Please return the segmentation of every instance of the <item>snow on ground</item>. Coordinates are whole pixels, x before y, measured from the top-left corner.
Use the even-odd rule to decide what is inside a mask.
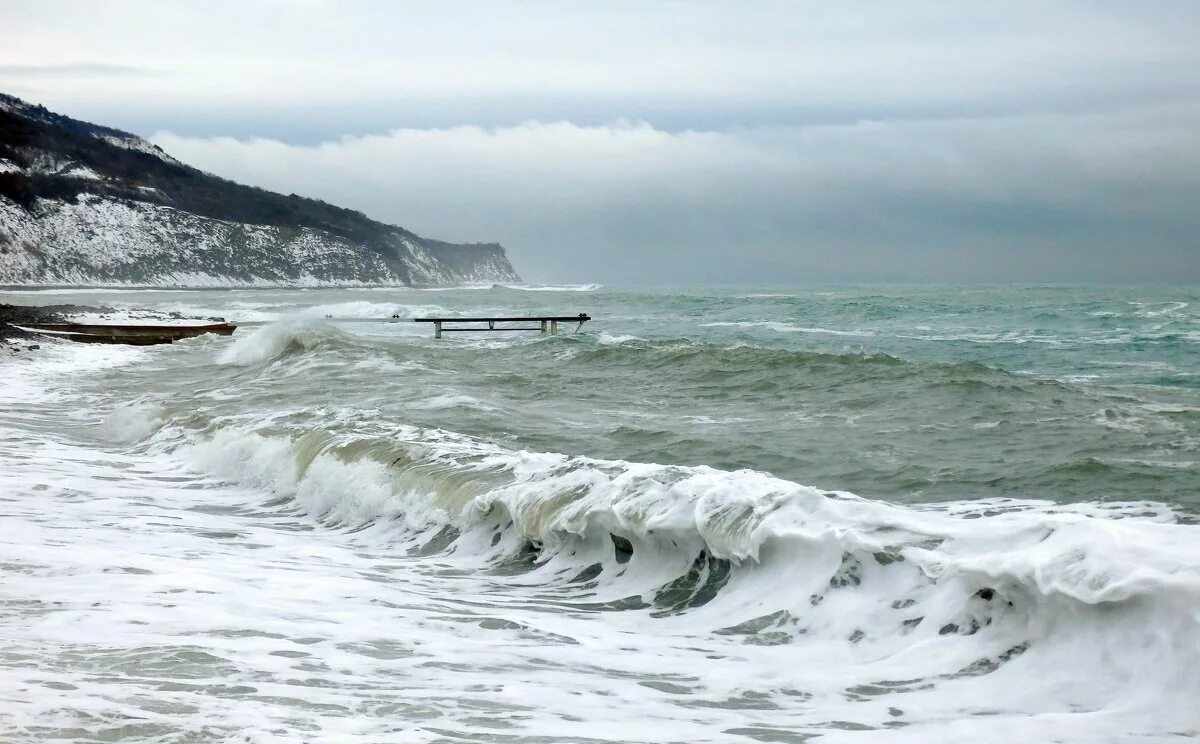
[[[73,164],[65,167],[60,171],[60,175],[76,178],[91,180],[103,180],[103,176],[86,166]]]
[[[120,137],[112,135],[98,135],[99,138],[115,146],[152,155],[166,162],[178,165],[184,164],[172,157],[156,146],[138,137]]]
[[[160,205],[81,195],[76,204],[39,199],[35,215],[6,200],[0,200],[0,284],[223,287],[248,286],[342,286],[375,283],[406,284],[378,255],[344,239],[309,229],[284,229],[214,220]],[[431,266],[422,278],[436,277]]]
[[[411,284],[438,285],[513,280],[511,269],[501,256],[484,255],[464,272],[450,268],[418,242],[397,233],[390,238],[395,257],[390,265],[380,252],[338,236],[308,228],[285,228],[237,223],[209,218],[162,205],[84,194],[75,203],[41,199],[32,212],[0,198],[0,285],[131,287],[348,287],[372,285],[407,286]],[[404,268],[394,268],[396,258]]]

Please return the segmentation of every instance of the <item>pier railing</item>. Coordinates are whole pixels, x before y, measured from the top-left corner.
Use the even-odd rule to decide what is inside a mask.
[[[576,316],[531,316],[509,317],[457,317],[415,318],[413,322],[434,324],[434,337],[441,339],[444,332],[496,332],[519,331],[539,331],[543,334],[558,335],[558,323],[578,323],[577,328],[591,319],[589,315],[581,313]],[[456,324],[487,324],[482,326],[456,327]],[[539,325],[523,325],[513,326],[512,323],[536,323]]]

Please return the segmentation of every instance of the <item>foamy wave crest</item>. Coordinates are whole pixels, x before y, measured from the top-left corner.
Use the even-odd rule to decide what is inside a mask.
[[[151,401],[141,401],[130,404],[124,404],[116,408],[102,420],[100,431],[103,438],[116,443],[131,443],[144,439],[164,425],[169,415],[167,410],[162,404]]]
[[[596,337],[596,342],[602,345],[619,345],[626,344],[631,342],[644,341],[644,339],[633,335],[617,334],[611,334],[605,331],[601,331]]]
[[[523,291],[550,292],[592,292],[604,288],[602,284],[591,283],[589,284],[567,285],[494,285],[497,287],[507,289]]]
[[[317,318],[297,318],[263,326],[246,335],[237,335],[231,345],[221,351],[216,358],[217,364],[247,366],[258,364],[278,358],[290,352],[314,349],[323,343],[337,339],[344,339],[345,335],[324,320]]]
[[[400,426],[386,436],[311,433],[297,437],[265,436],[252,431],[222,431],[215,439],[195,445],[202,465],[218,469],[220,474],[288,496],[299,496],[320,515],[338,507],[341,493],[359,505],[348,510],[366,519],[396,514],[394,510],[363,511],[362,502],[388,503],[401,492],[406,509],[420,501],[422,514],[439,513],[464,532],[483,524],[500,524],[520,540],[535,542],[547,561],[561,550],[600,541],[613,559],[611,535],[628,542],[635,557],[640,549],[654,556],[655,565],[673,553],[671,572],[688,566],[700,554],[738,566],[768,565],[808,586],[812,581],[792,574],[835,576],[843,574],[906,577],[895,585],[926,593],[949,584],[1021,595],[1022,602],[1035,603],[1051,596],[1093,606],[1164,594],[1200,606],[1200,553],[1189,536],[1191,528],[1175,525],[1173,513],[1155,505],[1055,506],[1050,503],[1002,500],[910,508],[807,487],[757,472],[608,461],[549,453],[514,452],[449,433]],[[353,487],[328,489],[337,479],[314,481],[313,463],[330,457],[359,472]],[[795,590],[758,599],[794,609]]]
[[[541,587],[597,610],[643,613],[650,622],[737,637],[751,645],[806,644],[838,672],[832,685],[900,686],[913,702],[927,689],[954,683],[956,693],[989,710],[998,693],[1011,699],[1016,680],[1034,679],[1051,688],[1077,686],[1081,679],[1125,680],[1090,691],[1091,703],[1172,711],[1185,726],[1200,685],[1200,555],[1190,526],[1160,504],[1068,505],[1003,499],[905,507],[812,488],[758,472],[636,463],[513,450],[445,431],[385,424],[352,412],[334,417],[327,429],[284,432],[228,426],[179,450],[193,466],[286,499],[335,528],[387,530],[415,553],[451,552],[510,582]]]
[[[356,301],[313,306],[303,310],[304,316],[309,318],[358,319],[374,319],[385,320],[394,317],[409,318],[430,315],[445,315],[451,312],[441,305],[391,303],[382,303],[363,301]]]
[[[852,331],[800,326],[776,321],[723,321],[703,324],[702,327],[764,328],[781,333],[801,333],[867,337],[876,335],[871,332],[857,329]]]
[[[297,439],[224,428],[208,441],[184,448],[191,462],[218,476],[292,499],[305,510],[331,524],[356,527],[379,520],[401,520],[413,527],[424,527],[433,522],[442,523],[446,517],[422,488],[406,487],[403,476],[381,460],[369,457],[345,459],[331,441],[318,435]]]
[[[417,401],[410,404],[412,407],[423,410],[445,410],[457,408],[466,408],[484,411],[495,411],[500,410],[495,407],[487,404],[474,397],[464,394],[448,393],[446,394],[438,395],[423,401]]]

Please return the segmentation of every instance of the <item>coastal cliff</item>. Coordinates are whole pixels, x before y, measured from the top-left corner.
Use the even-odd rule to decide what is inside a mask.
[[[183,164],[138,136],[66,117],[0,93],[0,285],[161,286],[189,287],[246,286],[351,286],[374,285],[419,286],[520,281],[500,244],[453,244],[424,238],[399,227],[378,222],[358,212],[292,194],[284,195],[234,183]]]

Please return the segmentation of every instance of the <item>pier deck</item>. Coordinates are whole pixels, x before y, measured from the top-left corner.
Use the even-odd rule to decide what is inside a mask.
[[[457,317],[415,318],[413,322],[434,324],[434,337],[441,339],[444,332],[495,332],[518,331],[538,331],[543,334],[558,335],[558,323],[577,323],[578,327],[592,319],[585,312],[574,316],[528,316],[506,317]],[[458,324],[461,323],[486,323],[486,326],[457,327],[446,327],[446,324]],[[514,323],[537,323],[537,326],[521,326],[503,325],[497,328],[497,323],[507,324]]]

